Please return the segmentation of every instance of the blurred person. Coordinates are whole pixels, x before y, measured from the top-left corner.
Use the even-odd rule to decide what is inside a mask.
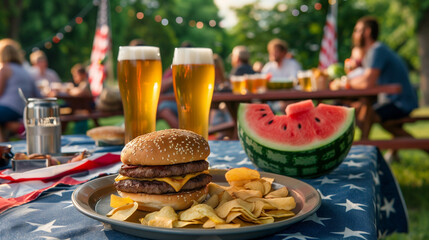
[[[57,73],[52,69],[48,68],[48,60],[44,52],[40,50],[37,50],[30,54],[30,61],[33,66],[32,71],[31,70],[32,75],[36,81],[36,83],[41,81],[46,80],[50,83],[49,84],[56,82],[61,82],[59,77]]]
[[[82,96],[87,97],[92,96],[92,93],[90,88],[90,84],[89,84],[87,71],[83,65],[78,63],[74,65],[71,69],[72,79],[73,79],[74,87],[70,89],[68,89],[68,94],[72,96]]]
[[[288,52],[288,46],[286,42],[280,39],[276,39],[271,40],[268,44],[267,48],[269,55],[269,62],[264,65],[261,72],[267,74],[271,75],[272,78],[289,79],[296,79],[298,71],[302,69],[301,65],[295,59],[291,58]]]
[[[92,93],[90,87],[88,79],[88,75],[86,69],[83,65],[78,63],[74,65],[71,69],[71,71],[74,87],[70,88],[67,93],[71,96],[80,97],[92,97]],[[74,125],[73,132],[75,134],[85,134],[89,127],[87,119],[80,121],[76,121]],[[91,108],[95,110],[95,102],[91,102]]]
[[[35,84],[34,80],[28,72],[23,68],[22,63],[24,62],[21,48],[18,42],[11,39],[2,39],[0,42],[0,129],[0,141],[4,141],[6,137],[4,134],[4,125],[9,122],[13,122],[22,119],[23,112],[26,104],[19,94],[18,90],[20,87],[27,98],[40,98],[41,94]],[[24,131],[22,123],[19,130]]]
[[[364,70],[362,66],[362,62],[364,58],[364,52],[362,48],[360,47],[354,46],[351,52],[351,56],[345,60],[344,64],[344,68],[345,72],[349,78],[353,78],[362,74],[363,74]]]
[[[231,58],[231,64],[233,68],[232,69],[230,73],[230,75],[239,76],[241,76],[245,74],[254,74],[255,72],[250,64],[249,65],[250,54],[247,48],[247,47],[241,45],[233,48]]]
[[[213,54],[213,57],[215,69],[215,86],[214,91],[229,91],[230,88],[228,79],[226,78],[225,73],[224,63],[221,57],[217,54]]]
[[[261,73],[269,75],[270,80],[276,79],[287,80],[296,80],[298,71],[302,69],[301,65],[294,59],[292,54],[288,50],[288,46],[286,41],[276,38],[268,42],[267,48],[269,55],[269,62],[265,64],[262,69]],[[276,101],[272,102],[268,102],[268,103],[274,112],[279,112],[283,113],[288,103],[284,101]]]
[[[407,117],[412,111],[418,107],[417,94],[409,79],[408,70],[402,59],[386,45],[378,41],[379,27],[378,21],[374,17],[366,16],[359,19],[355,25],[352,37],[354,46],[361,48],[365,54],[362,63],[364,69],[363,74],[353,78],[347,79],[347,85],[355,89],[363,89],[386,84],[400,84],[402,89],[399,94],[384,94],[378,97],[377,101],[373,107],[375,114],[376,120],[380,122],[381,126],[388,131],[395,137],[407,137],[412,138],[413,136],[403,129],[403,123],[393,124],[389,124],[387,121]],[[398,160],[396,151],[388,151],[388,155],[386,159]],[[356,106],[358,110],[360,106],[358,103]]]
[[[157,114],[157,119],[162,119],[166,121],[168,125],[172,128],[179,128],[178,115],[178,111],[176,101],[170,101],[166,100],[159,103]],[[169,94],[174,93],[174,91],[172,69],[170,66],[163,74],[162,79],[160,94]],[[185,40],[179,47],[192,47],[191,43]]]
[[[354,78],[349,79],[348,82],[351,88],[360,89],[370,88],[379,85],[396,83],[401,85],[402,89],[401,93],[388,95],[383,99],[379,99],[374,108],[382,123],[388,120],[403,118],[409,115],[411,111],[418,107],[417,96],[410,82],[408,74],[408,70],[405,64],[399,56],[383,43],[377,41],[379,30],[379,25],[377,20],[372,17],[363,17],[356,22],[353,34],[353,42],[355,46],[362,48],[365,54],[362,63],[364,70],[363,74]],[[408,135],[401,129],[392,129],[391,133],[399,136]]]
[[[252,67],[254,72],[257,73],[261,73],[262,69],[264,65],[261,61],[257,61],[253,63]]]
[[[134,39],[130,41],[129,46],[146,46],[146,44],[144,40],[142,39]]]
[[[215,69],[215,84],[214,91],[217,92],[229,91],[230,88],[228,79],[225,76],[224,63],[221,57],[217,54],[213,54],[214,65]],[[210,113],[210,117],[209,122],[211,126],[215,126],[224,123],[231,122],[232,118],[229,112],[226,107],[226,104],[222,102],[215,108],[211,108]],[[218,132],[216,138],[218,139],[222,139],[226,136],[232,134],[226,131]]]

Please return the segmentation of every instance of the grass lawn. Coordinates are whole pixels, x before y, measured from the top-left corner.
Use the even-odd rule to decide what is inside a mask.
[[[401,239],[414,240],[424,240],[429,239],[429,154],[419,150],[399,150],[400,162],[393,162],[390,166],[401,188],[407,205],[409,217],[409,234],[395,234],[388,237],[387,240],[397,240]],[[408,124],[404,127],[417,138],[429,138],[429,122],[419,122]],[[388,139],[392,137],[377,124],[371,130],[370,139]],[[101,125],[117,125],[123,123],[123,117],[113,117],[99,120]],[[165,129],[169,126],[163,121],[157,121],[157,130]],[[69,124],[66,134],[71,134],[73,130],[73,124]],[[88,127],[94,127],[93,121],[89,121]],[[356,130],[356,137],[360,136],[359,130]]]

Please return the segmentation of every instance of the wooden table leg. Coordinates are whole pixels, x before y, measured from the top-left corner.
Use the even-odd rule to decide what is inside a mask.
[[[237,140],[238,138],[237,118],[237,114],[239,103],[237,102],[226,102],[226,105],[229,112],[235,124],[233,131],[233,133],[231,137],[232,140]]]
[[[375,118],[375,113],[373,109],[372,108],[373,100],[369,98],[361,98],[360,100],[362,104],[357,114],[358,126],[360,126],[362,132],[361,136],[361,140],[365,140],[369,139],[369,136],[371,128]]]

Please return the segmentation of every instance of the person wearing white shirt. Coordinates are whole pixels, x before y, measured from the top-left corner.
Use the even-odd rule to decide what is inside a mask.
[[[262,70],[262,73],[270,74],[272,78],[279,79],[289,79],[293,80],[296,79],[298,71],[302,69],[301,65],[294,59],[288,56],[288,47],[286,42],[280,39],[275,39],[271,40],[268,44],[269,62],[265,64]]]
[[[39,50],[30,54],[30,59],[32,66],[33,64],[32,75],[37,83],[44,80],[47,80],[50,84],[54,82],[61,82],[61,81],[57,73],[53,70],[49,68],[48,67],[48,61],[46,56],[44,52],[43,52]]]

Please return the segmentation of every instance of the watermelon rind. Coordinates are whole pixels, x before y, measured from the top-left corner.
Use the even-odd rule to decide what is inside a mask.
[[[339,129],[335,136],[331,137],[327,140],[315,144],[311,144],[310,148],[283,146],[258,138],[250,130],[243,126],[243,121],[238,120],[238,132],[239,138],[245,152],[251,161],[262,170],[293,177],[306,178],[314,178],[328,173],[337,167],[344,159],[347,155],[353,142],[355,128],[354,111],[351,111],[343,128]]]

